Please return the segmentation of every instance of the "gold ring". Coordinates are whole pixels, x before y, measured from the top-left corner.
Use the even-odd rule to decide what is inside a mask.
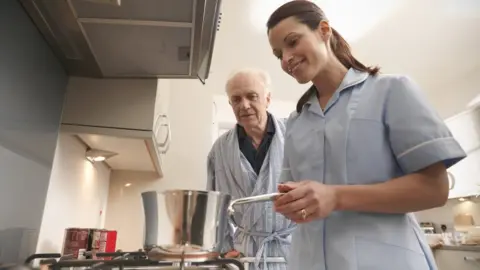
[[[305,209],[302,209],[301,212],[302,219],[305,220],[307,216],[307,213]]]

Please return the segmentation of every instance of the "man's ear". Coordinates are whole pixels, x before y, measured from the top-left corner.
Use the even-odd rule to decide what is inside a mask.
[[[270,104],[271,98],[271,92],[268,92],[266,95],[267,107],[267,109]]]

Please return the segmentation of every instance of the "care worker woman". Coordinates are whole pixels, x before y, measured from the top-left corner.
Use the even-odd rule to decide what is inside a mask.
[[[291,254],[288,261],[289,269],[296,270],[430,270],[437,269],[430,249],[412,212],[441,206],[447,201],[449,186],[446,169],[467,156],[443,122],[427,102],[420,89],[407,76],[378,74],[378,69],[366,67],[353,57],[345,40],[330,25],[322,10],[310,1],[291,1],[278,8],[270,17],[267,24],[269,41],[274,54],[280,61],[282,69],[302,84],[312,82],[313,86],[301,97],[294,113],[289,118],[285,138],[284,169],[279,192],[288,192],[275,200],[276,211],[300,224],[292,236]]]

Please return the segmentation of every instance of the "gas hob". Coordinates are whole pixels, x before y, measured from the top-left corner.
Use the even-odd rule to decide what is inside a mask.
[[[240,261],[233,259],[225,259],[219,258],[201,262],[183,262],[185,263],[166,261],[156,261],[148,259],[146,253],[141,251],[135,252],[96,253],[94,259],[71,259],[67,256],[63,256],[60,254],[35,254],[30,256],[26,261],[25,265],[30,266],[34,260],[40,259],[39,266],[34,269],[47,270],[49,269],[56,270],[71,268],[78,269],[84,269],[109,270],[118,269],[122,270],[126,269],[171,270],[220,270],[225,269],[246,270]]]

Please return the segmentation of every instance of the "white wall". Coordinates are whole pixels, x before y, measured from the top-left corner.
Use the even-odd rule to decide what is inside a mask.
[[[111,174],[105,227],[113,230],[117,230],[118,235],[117,240],[117,249],[121,249],[125,251],[133,251],[143,247],[143,219],[144,219],[142,202],[140,194],[144,191],[161,188],[163,180],[156,179],[155,173],[151,172],[129,171],[124,171],[114,170]],[[131,184],[128,186],[125,184]]]
[[[213,96],[207,85],[203,85],[197,80],[178,80],[170,80],[170,92],[168,114],[170,120],[172,139],[169,151],[163,161],[164,178],[160,179],[153,179],[147,174],[136,172],[113,172],[110,182],[110,190],[106,218],[106,226],[110,229],[116,229],[118,233],[117,248],[125,250],[136,250],[143,247],[143,232],[144,216],[140,192],[152,190],[160,191],[170,189],[205,189],[206,183],[206,158],[211,147],[212,135],[212,112]],[[170,237],[169,232],[163,232],[164,237]],[[131,183],[130,187],[125,187],[125,183]]]
[[[50,180],[45,207],[37,246],[37,253],[60,252],[63,244],[65,228],[72,227],[92,227],[99,228],[103,227],[108,194],[109,181],[110,177],[110,169],[102,163],[97,163],[93,164],[85,159],[85,146],[73,136],[60,133],[58,140]]]

